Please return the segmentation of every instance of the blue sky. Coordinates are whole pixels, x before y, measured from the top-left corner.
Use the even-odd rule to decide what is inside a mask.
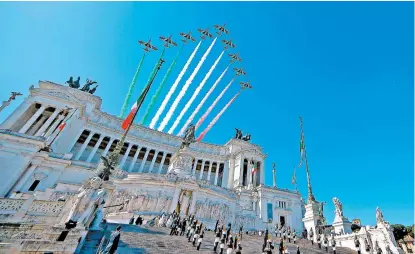
[[[329,223],[334,217],[332,199],[336,195],[343,203],[345,215],[350,219],[359,218],[366,224],[375,224],[375,206],[380,206],[387,220],[393,223],[409,224],[413,222],[413,165],[413,85],[414,79],[413,2],[360,2],[273,2],[265,3],[241,2],[168,3],[156,2],[116,2],[4,3],[0,4],[0,29],[2,36],[0,43],[0,98],[7,99],[11,91],[19,91],[27,95],[29,86],[40,80],[48,80],[63,84],[69,76],[81,76],[83,82],[87,77],[97,80],[100,86],[96,94],[103,98],[102,110],[118,116],[124,99],[142,52],[136,41],[152,39],[161,47],[158,37],[171,35],[178,41],[178,32],[193,31],[196,37],[196,29],[226,23],[231,33],[227,38],[232,38],[242,58],[247,77],[238,81],[250,80],[255,89],[243,92],[205,138],[206,142],[223,144],[233,136],[235,126],[252,134],[252,142],[261,146],[268,155],[266,162],[266,184],[272,184],[271,163],[277,162],[277,186],[293,189],[291,181],[294,166],[299,163],[299,115],[303,116],[307,149],[314,193],[318,200],[327,202],[326,216]],[[176,117],[222,50],[218,43],[213,48],[175,113]],[[190,44],[185,47],[156,107],[158,107],[196,44]],[[159,52],[147,56],[132,98],[137,97],[157,59]],[[228,63],[224,57],[181,122],[183,123]],[[239,88],[235,83],[228,91],[202,127],[206,126]],[[178,87],[182,87],[211,41],[205,41]],[[154,92],[178,48],[166,50],[165,58],[167,62],[161,71],[150,94]],[[207,108],[233,76],[228,72],[202,109]],[[297,170],[298,185],[302,195],[306,197],[306,185],[305,168]],[[0,121],[4,120],[24,98],[20,97],[9,107],[0,114]]]

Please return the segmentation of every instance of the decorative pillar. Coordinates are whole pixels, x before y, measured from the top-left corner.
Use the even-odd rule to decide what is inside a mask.
[[[273,187],[276,188],[277,187],[276,182],[276,165],[277,164],[273,163]]]
[[[158,174],[161,174],[164,163],[167,155],[167,152],[163,152],[162,160],[161,160],[158,171]]]
[[[46,108],[45,104],[44,106],[43,104],[37,111],[19,131],[19,133],[23,133],[23,134],[27,132],[27,131],[33,124],[39,116],[43,113]]]
[[[57,108],[55,108],[55,110],[52,114],[42,126],[36,133],[35,136],[41,136],[51,124],[54,119],[55,121],[55,119],[60,112],[61,110]]]
[[[193,191],[192,194],[192,201],[189,211],[190,214],[195,214],[197,197],[197,192]]]
[[[173,213],[173,211],[175,211],[178,201],[180,196],[181,190],[178,186],[175,190],[172,200],[171,205],[169,209],[169,213]]]
[[[208,172],[207,179],[207,181],[210,181],[211,171],[213,163],[214,162],[210,161]]]
[[[221,163],[217,162],[216,173],[215,171],[214,185],[217,185],[218,181],[218,177],[219,173],[220,164]],[[224,182],[222,177],[222,183]]]
[[[128,156],[133,145],[131,142],[130,142],[124,155],[121,160],[119,168],[120,166],[121,170],[124,165]]]
[[[66,117],[63,115],[58,115],[58,120],[55,121],[49,129],[44,136],[47,138],[55,131],[59,123],[63,121],[62,120]]]
[[[110,139],[103,153],[102,152],[102,156],[106,156],[111,146],[115,139],[112,137],[110,137]]]
[[[74,160],[79,160],[79,159],[89,143],[91,139],[95,133],[91,131],[90,132],[90,133],[78,152],[75,157]]]
[[[104,137],[104,135],[100,135],[99,139],[98,140],[90,154],[87,159],[86,162],[89,162],[87,163],[91,162],[91,161],[96,153],[96,152],[100,145]]]
[[[133,169],[137,160],[139,154],[141,150],[141,148],[142,147],[138,146],[137,147],[136,153],[135,153],[132,161],[128,169],[128,172],[132,172]]]
[[[241,155],[240,164],[239,171],[240,169],[239,180],[239,184],[237,185],[242,186],[243,182],[243,178],[244,166],[244,158],[245,160],[244,156]],[[248,162],[248,166],[249,168],[249,164]]]
[[[201,170],[200,171],[199,180],[202,180],[204,169],[205,164],[205,160],[202,160]]]
[[[146,150],[146,152],[142,161],[139,171],[139,173],[142,173],[143,170],[146,162],[147,160],[148,155],[151,149],[147,147]]]
[[[159,152],[157,151],[159,150],[155,150],[154,155],[151,162],[149,170],[149,173],[153,172],[152,171],[156,160]]]
[[[40,129],[41,125],[42,125],[46,118],[46,116],[45,115],[41,115],[39,121],[36,122],[33,126],[34,127],[29,128],[29,130],[25,133],[28,135],[34,136],[37,130]]]
[[[198,162],[198,159],[195,158],[195,162],[193,166],[192,173],[192,175],[195,175]]]

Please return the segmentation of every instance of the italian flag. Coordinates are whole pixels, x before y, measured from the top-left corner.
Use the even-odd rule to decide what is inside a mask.
[[[122,125],[122,129],[125,130],[131,125],[134,119],[134,117],[138,109],[138,101],[136,101],[134,105],[132,107],[130,112],[124,121],[123,121]]]
[[[253,165],[253,167],[251,172],[252,176],[257,170],[257,166],[255,162]]]
[[[67,122],[71,119],[74,114],[76,110],[74,110],[72,114],[64,121],[58,126],[59,131],[62,131],[65,127],[67,124]]]
[[[133,123],[134,119],[139,107],[139,105],[141,105],[144,95],[148,92],[149,86],[148,84],[147,86],[135,103],[132,107],[129,114],[128,115],[125,119],[122,124],[122,129],[125,130]]]

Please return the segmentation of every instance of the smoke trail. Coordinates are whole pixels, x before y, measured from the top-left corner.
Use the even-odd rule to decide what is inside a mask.
[[[185,73],[196,53],[201,44],[201,40],[194,50],[186,63],[176,79],[162,103],[152,120],[149,127],[153,129],[154,129],[155,126],[159,118],[166,106],[169,100],[177,87],[178,84]]]
[[[174,122],[172,126],[168,132],[170,134],[172,134],[175,129],[180,122],[180,121],[191,105],[209,78],[218,63],[222,57],[224,52],[223,50],[222,52],[211,67],[206,75],[202,81],[196,89],[192,96],[186,104],[182,110],[179,115]]]
[[[162,122],[159,127],[157,131],[163,131],[163,130],[171,118],[178,104],[184,95],[188,88],[191,83],[199,70],[207,57],[216,41],[217,38],[215,38],[205,53],[202,57],[195,69],[188,79],[180,92],[173,103]]]
[[[140,70],[146,54],[143,54],[143,55],[139,63],[132,81],[131,83],[128,91],[123,105],[121,110],[120,117],[123,118],[124,118],[125,113],[128,105],[130,101],[130,98],[131,96],[136,83],[136,80],[140,71]]]
[[[172,70],[176,63],[177,59],[179,56],[184,45],[183,43],[173,61],[169,67],[164,77],[154,95],[153,95],[149,104],[147,107],[145,114],[142,119],[141,122],[141,124],[147,125],[148,123],[147,119],[155,103],[161,92],[164,87],[165,83],[169,76]]]
[[[206,111],[202,117],[200,118],[195,127],[195,130],[197,130],[204,121],[209,114],[213,109],[217,103],[219,101],[230,86],[233,83],[234,79],[232,79],[224,89],[215,100],[212,104]]]
[[[194,118],[206,101],[217,85],[221,80],[227,71],[230,65],[227,66],[227,67],[221,74],[210,89],[209,90],[201,101],[191,115],[183,126],[178,135],[178,136],[182,136],[184,133],[189,124],[194,120]]]
[[[205,130],[201,133],[197,139],[198,143],[199,142],[203,139],[206,134],[213,126],[219,119],[221,116],[226,110],[233,102],[238,96],[240,94],[240,90],[225,106],[218,114],[209,124]]]

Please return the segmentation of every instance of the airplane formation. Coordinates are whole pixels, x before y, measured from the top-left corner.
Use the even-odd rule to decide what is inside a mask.
[[[173,46],[177,46],[178,44],[172,40],[172,34],[168,37],[159,36],[159,39],[164,42],[163,47],[169,48]],[[157,51],[157,48],[151,44],[151,39],[147,42],[138,40],[138,43],[143,46],[143,50],[147,53],[153,51]],[[213,38],[213,35],[209,32],[209,28],[205,29],[200,28],[196,30],[200,33],[200,37],[203,41],[208,38]],[[223,34],[229,34],[229,30],[226,28],[226,24],[222,25],[213,25],[216,30],[216,33],[219,37]],[[180,40],[184,43],[188,43],[189,41],[194,42],[197,40],[192,36],[191,32],[186,33],[182,32],[179,35],[183,38]],[[222,41],[224,50],[227,50],[231,48],[235,48],[235,45],[230,38],[229,40],[224,39]],[[240,62],[243,60],[239,57],[239,52],[235,54],[230,53],[228,54],[231,63]],[[234,68],[236,76],[246,76],[246,73],[241,66],[241,68]],[[251,88],[250,82],[240,82],[242,89]]]

